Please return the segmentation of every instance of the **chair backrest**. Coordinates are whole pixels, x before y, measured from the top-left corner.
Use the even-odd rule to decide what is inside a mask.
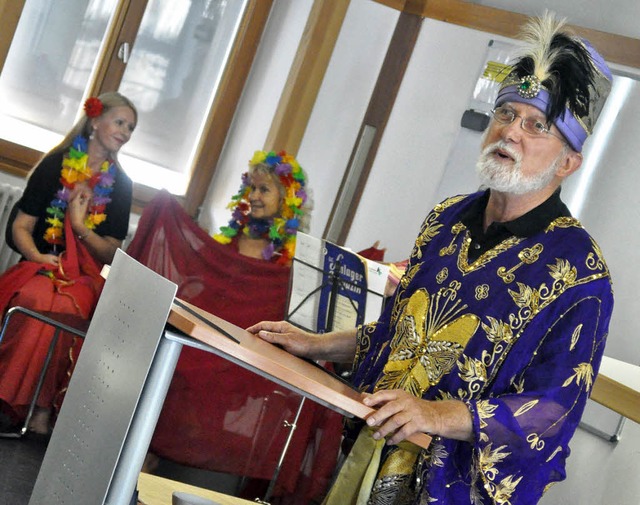
[[[52,504],[105,504],[111,487],[128,438],[131,434],[133,419],[158,348],[177,288],[175,284],[165,279],[118,250],[94,314],[31,496],[30,505]],[[131,498],[134,490],[138,471],[128,471],[128,488],[122,495]],[[151,434],[158,418],[149,420]],[[129,503],[120,499],[112,501],[109,497],[109,503]]]

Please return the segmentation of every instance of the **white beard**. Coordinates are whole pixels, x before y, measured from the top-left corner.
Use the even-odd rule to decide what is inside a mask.
[[[476,171],[482,185],[500,192],[520,195],[539,191],[548,185],[553,179],[565,153],[563,151],[543,172],[530,176],[525,176],[522,172],[522,157],[520,153],[512,149],[507,142],[501,140],[485,147],[480,155],[476,165]],[[513,160],[511,166],[496,159],[492,154],[497,148],[506,152]]]

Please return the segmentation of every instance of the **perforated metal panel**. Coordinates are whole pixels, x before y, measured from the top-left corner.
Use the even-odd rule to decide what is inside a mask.
[[[30,500],[30,505],[79,504],[104,504],[109,493],[118,497],[108,502],[128,504],[135,486],[138,468],[129,461],[125,462],[126,489],[113,494],[111,489],[115,473],[122,473],[123,457],[127,444],[131,445],[132,429],[142,424],[147,435],[136,455],[139,466],[154,427],[166,389],[160,388],[160,396],[153,399],[155,413],[144,427],[144,419],[135,422],[136,412],[144,401],[143,388],[154,377],[153,366],[166,322],[176,290],[176,285],[148,269],[119,250],[115,258],[85,339],[83,347]],[[172,365],[164,380],[168,385],[179,350],[171,359]]]

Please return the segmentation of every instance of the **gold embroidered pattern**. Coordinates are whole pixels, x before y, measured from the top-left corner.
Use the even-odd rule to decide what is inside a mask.
[[[441,283],[445,282],[448,277],[449,273],[447,267],[444,267],[436,276],[436,280],[438,284],[443,284]]]
[[[578,366],[573,369],[575,373],[568,378],[563,384],[563,387],[567,387],[575,381],[577,386],[584,382],[586,390],[590,392],[593,382],[593,378],[594,374],[593,369],[590,363],[582,363]]]
[[[571,341],[570,347],[570,351],[574,350],[579,340],[581,332],[583,325],[579,324],[574,330]]]
[[[457,249],[457,245],[453,242],[455,239],[455,237],[452,241],[452,243],[448,246],[444,248],[440,249],[439,254],[441,256],[451,255],[455,254],[455,253]]]
[[[484,363],[480,360],[471,358],[463,354],[462,357],[462,361],[458,361],[457,365],[459,370],[459,377],[470,385],[467,392],[460,390],[458,394],[460,398],[471,398],[473,393],[480,391],[486,383],[487,377],[487,371]]]
[[[578,278],[577,269],[570,264],[567,260],[557,259],[555,265],[548,265],[549,273],[553,280],[553,284],[549,287],[544,283],[536,289],[519,282],[516,283],[518,290],[508,290],[509,294],[520,309],[517,314],[511,314],[509,322],[514,331],[521,329],[529,321],[541,310],[552,302],[565,291],[575,285],[581,282]]]
[[[521,262],[514,266],[508,270],[503,266],[498,268],[497,275],[507,284],[513,282],[515,278],[514,272],[524,264],[532,264],[536,262],[543,251],[543,246],[539,243],[530,248],[526,248],[517,254]]]
[[[480,360],[463,356],[463,361],[458,361],[459,377],[468,383],[468,391],[459,391],[458,396],[462,399],[468,399],[481,390],[487,382],[487,371],[502,354],[505,350],[513,341],[513,333],[510,326],[490,316],[486,316],[489,324],[482,323],[481,326],[486,335],[487,339],[493,344],[491,354],[486,350],[482,352]]]
[[[501,446],[493,450],[492,444],[487,444],[480,452],[476,460],[475,456],[473,462],[474,468],[473,474],[482,476],[484,481],[484,487],[492,498],[492,503],[503,505],[509,505],[511,498],[522,478],[517,478],[511,475],[504,477],[499,481],[495,481],[499,473],[496,467],[512,453],[503,451],[507,446]],[[472,489],[472,497],[478,498],[472,503],[483,503],[479,494]],[[473,488],[477,485],[475,482]]]
[[[490,288],[488,284],[482,284],[475,287],[475,296],[476,300],[488,299]]]
[[[387,363],[384,368],[383,375],[376,386],[376,390],[402,388],[418,398],[452,369],[467,343],[477,329],[480,323],[479,318],[472,314],[459,314],[467,307],[455,299],[459,288],[459,283],[439,291],[432,300],[425,288],[417,290],[403,307],[396,325],[396,331],[391,341],[391,352]]]
[[[421,248],[433,239],[440,231],[443,225],[437,221],[441,213],[449,207],[466,198],[468,196],[462,195],[450,198],[435,206],[432,212],[428,215],[423,224],[419,235],[416,240],[414,248],[411,255],[411,258],[421,259],[422,255]]]
[[[458,258],[458,268],[463,274],[467,274],[485,266],[502,253],[519,244],[523,239],[514,236],[507,239],[484,253],[475,261],[471,264],[468,263],[468,253],[471,242],[471,237],[467,231],[461,246]]]
[[[465,199],[469,195],[457,195],[459,196],[454,196],[446,199],[446,200],[439,204],[434,207],[434,212],[440,214],[449,207]]]
[[[428,215],[424,222],[420,233],[416,240],[414,249],[411,256],[421,259],[422,255],[422,247],[432,240],[439,232],[443,225],[436,220],[440,215],[432,212]]]
[[[572,217],[559,217],[550,223],[545,232],[546,233],[551,232],[555,230],[555,228],[562,228],[566,229],[572,227],[583,228],[580,222],[576,219]]]
[[[416,274],[417,274],[421,267],[423,263],[417,263],[417,264],[410,266],[405,272],[401,279],[400,284],[402,288],[406,289],[408,285]]]
[[[356,346],[356,353],[354,363],[355,368],[362,360],[366,354],[370,351],[371,341],[371,335],[375,330],[377,322],[373,322],[362,326],[358,328],[357,333]]]
[[[592,245],[594,250],[588,255],[585,263],[587,267],[591,270],[608,271],[608,268],[606,264],[601,250],[597,243],[591,238]]]
[[[452,239],[450,243],[447,247],[440,249],[439,254],[440,256],[453,255],[457,250],[457,246],[455,243],[458,234],[466,229],[462,223],[457,223],[452,227],[451,231],[453,235]]]

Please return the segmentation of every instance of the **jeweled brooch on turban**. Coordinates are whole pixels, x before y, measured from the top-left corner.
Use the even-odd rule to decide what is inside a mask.
[[[517,90],[518,94],[524,98],[528,99],[535,98],[538,94],[541,88],[541,83],[538,77],[534,75],[528,75],[523,77],[522,77],[517,85]]]

